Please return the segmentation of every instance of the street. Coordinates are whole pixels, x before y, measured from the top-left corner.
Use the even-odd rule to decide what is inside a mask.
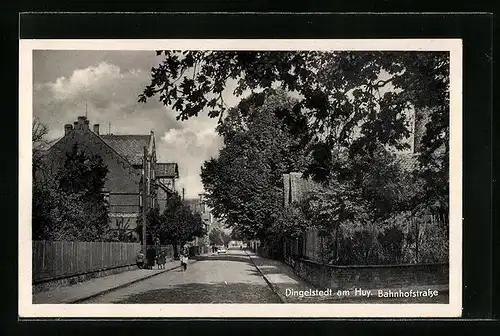
[[[95,304],[104,303],[124,303],[128,304],[137,303],[160,303],[164,304],[171,303],[280,303],[279,299],[272,291],[258,270],[244,251],[229,249],[226,254],[214,255],[206,257],[189,266],[186,272],[179,269],[166,272],[148,279],[83,302]]]

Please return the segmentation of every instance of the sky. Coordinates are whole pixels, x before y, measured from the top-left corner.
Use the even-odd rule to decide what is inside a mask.
[[[180,192],[184,186],[186,198],[196,198],[203,189],[200,176],[200,168],[204,160],[217,155],[223,141],[215,131],[217,120],[201,115],[186,121],[175,121],[176,113],[160,103],[156,97],[149,99],[147,103],[137,103],[138,96],[150,82],[150,69],[161,62],[163,58],[152,51],[83,51],[35,50],[33,54],[33,116],[49,127],[48,140],[60,138],[64,133],[64,124],[73,123],[78,116],[85,115],[86,109],[90,124],[100,124],[100,134],[107,134],[110,128],[112,134],[149,134],[153,129],[156,139],[158,162],[178,162],[180,178],[177,185]],[[230,107],[239,101],[228,90],[224,94],[224,99]]]
[[[180,176],[177,186],[179,193],[184,187],[186,198],[197,198],[199,193],[203,191],[200,175],[200,168],[205,160],[216,156],[222,145],[222,140],[215,131],[217,118],[211,119],[205,113],[185,121],[177,121],[175,112],[159,102],[157,97],[150,98],[147,103],[138,103],[138,96],[150,82],[150,70],[163,60],[163,56],[157,56],[155,51],[106,51],[76,50],[34,50],[33,55],[33,116],[49,127],[48,141],[63,137],[65,124],[72,124],[79,116],[87,114],[90,124],[100,124],[100,134],[106,134],[110,131],[114,134],[149,134],[153,129],[156,139],[158,162],[178,162]],[[234,106],[241,98],[235,97],[232,92],[237,83],[231,81],[223,95],[224,100],[228,106]]]

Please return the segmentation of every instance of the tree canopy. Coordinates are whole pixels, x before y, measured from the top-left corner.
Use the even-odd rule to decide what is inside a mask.
[[[67,155],[63,166],[55,176],[46,176],[42,179],[35,181],[33,188],[33,233],[35,239],[42,239],[76,241],[105,241],[114,239],[107,221],[108,214],[107,205],[102,192],[108,170],[100,156],[90,156],[85,153],[75,144]]]
[[[218,228],[214,228],[210,231],[209,236],[209,241],[212,246],[214,245],[216,246],[223,245],[224,243],[222,236],[223,232]]]
[[[278,91],[270,94],[263,100],[256,101],[257,96],[253,95],[228,112],[228,116],[217,130],[224,138],[224,147],[219,153],[218,157],[204,162],[201,173],[202,181],[208,197],[208,201],[216,217],[223,218],[228,226],[238,230],[243,235],[249,238],[254,237],[263,237],[281,211],[283,204],[283,198],[282,175],[290,171],[299,170],[305,166],[305,158],[303,149],[297,146],[299,140],[293,137],[287,129],[285,124],[279,121],[280,112],[291,107],[291,101]]]
[[[205,234],[203,221],[200,214],[193,212],[189,206],[183,203],[181,196],[176,193],[176,194],[167,199],[165,210],[162,214],[158,214],[158,210],[153,211],[148,217],[148,230],[150,234],[159,238],[162,244],[171,243],[175,245],[184,243],[190,241],[196,237],[200,237]]]
[[[178,119],[184,120],[206,111],[209,116],[222,118],[229,107],[225,104],[222,93],[234,82],[233,93],[237,96],[242,96],[247,92],[279,86],[288,92],[295,92],[299,98],[289,112],[304,117],[309,125],[308,130],[302,129],[301,136],[319,145],[313,149],[330,148],[340,146],[348,147],[351,153],[362,151],[373,152],[379,143],[401,149],[409,145],[402,140],[409,136],[410,130],[408,115],[411,110],[431,109],[432,113],[423,140],[421,163],[428,166],[432,160],[431,154],[441,147],[447,147],[448,142],[449,96],[449,55],[445,52],[427,52],[345,51],[335,52],[301,51],[284,52],[268,51],[157,51],[157,55],[164,55],[164,61],[152,70],[151,82],[139,97],[139,101],[145,102],[149,98],[157,95],[161,102],[179,112]]]
[[[217,157],[204,162],[201,177],[215,215],[222,218],[240,235],[250,238],[278,240],[283,234],[298,237],[305,227],[314,226],[334,240],[335,251],[342,243],[348,253],[344,256],[336,255],[334,259],[349,262],[349,255],[359,251],[357,260],[399,258],[395,247],[384,243],[385,235],[401,237],[403,229],[386,226],[388,221],[410,210],[415,213],[423,204],[433,212],[448,212],[449,98],[449,54],[445,52],[423,51],[400,52],[358,51],[323,52],[315,51],[156,51],[165,58],[152,72],[151,82],[139,97],[139,101],[145,102],[154,96],[178,113],[178,120],[186,120],[204,113],[219,120],[217,130],[224,140],[224,146]],[[283,210],[282,175],[293,170],[322,183],[320,188],[302,203]],[[418,166],[411,174],[401,163],[402,151],[410,148],[414,125],[418,130]],[[223,101],[225,89],[242,99],[236,106],[230,107]],[[377,256],[372,247],[378,244],[387,250]]]

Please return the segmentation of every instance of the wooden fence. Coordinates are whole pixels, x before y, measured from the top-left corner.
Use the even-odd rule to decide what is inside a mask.
[[[34,282],[38,282],[51,280],[88,273],[92,272],[135,264],[136,257],[141,248],[140,243],[102,242],[78,242],[56,241],[33,241],[33,260],[32,273]]]
[[[395,219],[390,221],[403,233],[402,260],[406,263],[436,262],[436,260],[440,262],[448,260],[448,244],[449,240],[447,230],[449,220],[448,216],[438,215],[427,215],[403,216],[405,219]],[[317,229],[313,228],[308,228],[301,236],[295,239],[287,238],[283,243],[283,258],[288,261],[295,257],[299,257],[308,259],[319,262],[325,262],[324,257],[327,240],[319,236]],[[292,172],[293,173],[283,175],[283,189],[284,207],[292,206],[293,202],[300,201],[306,196],[308,192],[313,192],[317,188],[321,188],[320,184],[316,183],[309,179],[304,179],[300,173]]]
[[[448,259],[448,237],[445,229],[448,225],[448,217],[436,215],[423,215],[417,218],[411,217],[406,219],[399,223],[399,228],[403,235],[403,240],[401,248],[401,254],[402,262],[411,264],[412,263],[446,262]],[[316,228],[307,228],[301,237],[295,239],[289,238],[285,239],[283,250],[283,256],[286,261],[290,261],[291,258],[298,257],[320,262],[325,262],[323,256],[325,252],[327,240],[321,237]]]

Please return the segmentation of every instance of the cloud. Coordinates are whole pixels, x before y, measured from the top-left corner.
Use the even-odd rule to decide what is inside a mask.
[[[124,71],[118,66],[105,61],[83,68],[75,68],[71,75],[59,77],[55,80],[42,83],[35,83],[33,87],[33,115],[49,127],[48,139],[54,139],[62,136],[64,132],[64,124],[71,123],[80,115],[85,115],[86,108],[91,125],[97,123],[101,124],[101,133],[107,133],[110,122],[112,134],[148,134],[153,129],[157,138],[158,161],[179,163],[180,176],[179,187],[186,187],[186,197],[196,197],[201,190],[200,168],[204,161],[217,154],[222,142],[215,131],[217,121],[204,115],[182,122],[175,119],[175,113],[161,104],[154,98],[145,103],[137,103],[138,95],[150,81],[150,71],[132,68]]]
[[[184,186],[187,198],[192,198],[197,197],[197,194],[203,190],[200,174],[202,165],[204,161],[216,156],[222,145],[222,139],[215,131],[216,119],[211,119],[204,116],[200,116],[184,122],[186,128],[180,129],[172,129],[164,133],[161,139],[161,145],[158,149],[159,156],[165,158],[170,162],[177,162],[182,163],[179,167],[179,171],[180,177],[178,185],[179,192]]]

